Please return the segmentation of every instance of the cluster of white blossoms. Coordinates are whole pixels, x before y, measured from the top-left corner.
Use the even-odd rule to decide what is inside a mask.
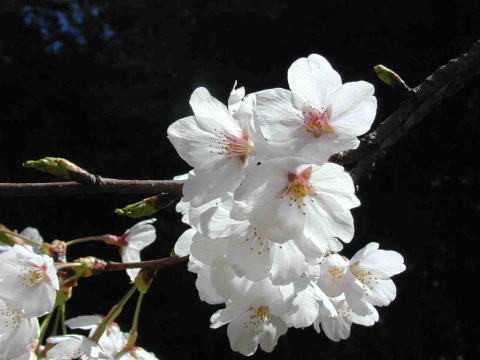
[[[0,242],[0,360],[33,360],[37,359],[58,360],[80,359],[85,360],[107,359],[128,360],[156,360],[156,356],[135,345],[136,331],[134,335],[122,332],[116,323],[106,323],[107,328],[95,338],[97,329],[105,317],[97,316],[82,316],[66,321],[66,325],[71,329],[80,330],[90,330],[89,335],[69,334],[47,337],[45,344],[41,343],[51,315],[71,293],[72,280],[77,278],[57,272],[52,253],[48,251],[50,244],[45,244],[37,229],[28,228],[18,234],[9,230],[0,233],[9,241]],[[156,239],[156,231],[152,224],[156,220],[150,219],[138,223],[126,231],[122,236],[106,235],[75,240],[79,242],[98,240],[119,247],[123,262],[140,262],[140,251]],[[131,281],[135,282],[139,269],[128,269],[127,273]],[[38,317],[44,317],[42,329],[39,325]]]
[[[304,328],[312,325],[334,342],[348,338],[352,323],[371,327],[379,319],[375,306],[387,306],[396,297],[396,288],[390,277],[405,270],[402,256],[394,251],[378,250],[378,243],[370,243],[356,253],[350,260],[338,253],[354,236],[354,225],[350,210],[360,205],[352,179],[342,166],[328,162],[332,155],[356,148],[359,144],[358,136],[368,132],[375,117],[377,105],[373,85],[363,81],[342,84],[340,76],[322,56],[314,54],[295,61],[288,70],[289,90],[277,88],[246,95],[243,87],[232,89],[227,106],[210,95],[206,88],[197,88],[189,99],[194,115],[178,120],[169,127],[168,136],[178,153],[193,169],[187,174],[176,178],[184,180],[183,197],[177,208],[190,228],[178,240],[174,250],[177,255],[190,255],[189,270],[197,274],[196,285],[200,298],[210,304],[225,304],[225,308],[213,313],[210,327],[215,328],[228,324],[227,332],[232,349],[246,355],[254,354],[259,346],[269,353],[289,327]]]

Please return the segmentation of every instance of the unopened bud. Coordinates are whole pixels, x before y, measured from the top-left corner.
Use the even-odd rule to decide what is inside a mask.
[[[22,165],[25,167],[31,167],[44,172],[66,179],[70,179],[81,183],[94,184],[101,180],[80,167],[69,161],[65,159],[61,158],[50,157],[46,157],[39,160],[31,160],[27,161]]]
[[[125,207],[120,209],[116,209],[115,213],[133,218],[137,218],[149,216],[166,207],[170,205],[177,197],[177,195],[167,194],[160,194],[147,198],[135,203],[128,205]]]
[[[135,279],[135,285],[138,290],[139,291],[144,294],[147,293],[148,290],[153,281],[153,277],[154,277],[156,271],[152,269],[148,269],[144,268],[146,269],[141,269]]]
[[[74,261],[77,263],[81,263],[81,266],[74,267],[76,274],[80,277],[89,277],[95,274],[104,270],[106,266],[106,262],[100,259],[90,256],[91,257],[80,258]]]
[[[411,92],[412,90],[403,80],[400,76],[390,69],[382,65],[375,65],[374,69],[379,79],[394,89],[405,92]]]
[[[44,172],[60,177],[67,179],[70,179],[70,171],[72,167],[77,167],[71,163],[67,160],[61,158],[47,157],[44,158],[39,160],[31,160],[27,161],[22,165],[25,167],[31,167]]]

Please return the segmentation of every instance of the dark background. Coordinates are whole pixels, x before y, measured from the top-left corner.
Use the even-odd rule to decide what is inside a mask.
[[[376,121],[381,121],[396,108],[402,99],[377,79],[371,67],[380,63],[397,71],[409,85],[415,86],[442,64],[466,51],[479,36],[479,1],[342,1],[296,2],[239,0],[218,2],[204,1],[119,0],[113,1],[8,1],[0,3],[0,182],[49,181],[52,177],[21,167],[22,162],[47,156],[64,157],[106,178],[168,179],[189,169],[166,139],[166,129],[174,120],[192,114],[187,102],[194,87],[204,86],[225,103],[235,79],[250,92],[273,87],[287,87],[286,72],[293,59],[317,52],[327,57],[345,81],[366,80],[375,84],[379,107]],[[355,240],[345,248],[349,256],[370,241],[377,241],[385,248],[399,251],[406,259],[407,271],[396,277],[398,297],[387,309],[380,308],[381,321],[371,329],[353,325],[351,338],[336,344],[311,329],[289,330],[271,355],[258,351],[255,359],[476,359],[479,351],[478,292],[478,257],[480,194],[478,158],[475,153],[480,133],[479,78],[475,79],[461,92],[438,107],[379,163],[371,179],[358,184],[362,206],[354,211],[357,230]],[[195,276],[182,264],[160,272],[144,303],[139,344],[163,359],[203,359],[242,358],[230,350],[225,328],[209,330],[209,316],[218,308],[199,301],[194,284]],[[107,233],[121,234],[136,221],[113,213],[114,209],[142,199],[138,195],[90,195],[86,196],[1,198],[0,221],[11,228],[37,227],[47,241]],[[125,273],[115,273],[82,280],[67,308],[68,316],[105,312],[129,287]],[[185,227],[172,207],[157,214],[157,242],[143,252],[145,260],[166,256]],[[118,260],[117,250],[102,244],[85,244],[74,247],[69,259],[89,255]],[[134,301],[118,319],[125,331],[129,329]]]

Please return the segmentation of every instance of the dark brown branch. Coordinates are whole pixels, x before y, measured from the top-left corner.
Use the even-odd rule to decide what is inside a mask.
[[[374,169],[376,162],[384,157],[391,146],[397,143],[399,139],[405,136],[412,127],[417,124],[444,100],[460,91],[467,81],[479,74],[480,70],[480,40],[476,40],[468,52],[440,67],[419,85],[414,90],[408,98],[401,104],[397,110],[386,119],[371,133],[363,139],[359,148],[348,153],[342,160],[343,165],[354,165],[350,172],[353,178],[357,181],[370,175]]]
[[[164,268],[178,263],[187,262],[190,256],[183,256],[181,257],[171,257],[154,260],[148,261],[138,262],[132,263],[128,263],[108,262],[103,270],[104,271],[119,271],[129,269],[142,268],[146,268],[151,269],[160,270]]]
[[[70,271],[89,264],[84,273],[89,273],[89,275],[102,273],[106,271],[120,271],[128,269],[147,269],[160,270],[172,265],[189,261],[189,256],[181,256],[183,257],[173,256],[154,260],[128,263],[109,262],[93,257],[79,259],[72,263],[55,263],[56,270]],[[81,261],[83,260],[89,260],[87,261]]]
[[[60,195],[114,193],[133,194],[150,194],[169,193],[181,195],[182,191],[183,181],[167,180],[124,180],[103,178],[101,183],[86,185],[75,182],[30,183],[0,183],[0,196],[35,196]]]
[[[411,128],[418,123],[446,98],[455,94],[463,88],[466,82],[477,75],[480,71],[480,40],[474,43],[468,52],[440,67],[421,84],[414,89],[406,100],[400,104],[397,110],[386,119],[372,132],[363,138],[358,149],[349,152],[343,157],[337,157],[336,161],[351,169],[350,173],[356,181],[369,176],[373,170],[377,161],[382,159],[391,146],[397,143],[399,139],[406,135]],[[183,181],[163,180],[123,180],[102,178],[87,172],[79,175],[78,180],[84,183],[70,182],[40,183],[0,183],[0,196],[34,196],[84,194],[113,193],[151,194],[170,193],[181,195],[182,191]]]

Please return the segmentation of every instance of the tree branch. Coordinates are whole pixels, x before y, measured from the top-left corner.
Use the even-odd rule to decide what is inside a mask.
[[[411,92],[410,96],[399,106],[397,110],[386,119],[372,132],[363,138],[360,147],[348,153],[342,160],[343,165],[354,165],[350,172],[355,181],[370,176],[375,166],[376,162],[384,157],[391,146],[397,143],[399,139],[405,136],[412,127],[417,124],[446,98],[455,94],[463,88],[466,82],[477,75],[480,71],[480,40],[476,40],[468,52],[440,67]]]
[[[397,143],[399,139],[405,136],[412,127],[417,124],[446,98],[455,94],[463,88],[466,82],[477,75],[480,71],[480,39],[472,45],[468,52],[440,67],[411,92],[405,101],[401,103],[397,110],[382,122],[374,131],[363,137],[360,146],[341,157],[337,157],[335,161],[348,167],[352,176],[356,182],[371,175],[377,161],[382,159],[391,146]],[[182,191],[183,181],[165,180],[123,180],[103,178],[84,171],[76,180],[84,183],[72,182],[34,183],[0,183],[0,196],[35,196],[85,194],[114,193],[148,194],[171,193],[181,195]]]
[[[102,178],[102,182],[95,184],[83,184],[75,182],[28,183],[0,183],[0,197],[9,196],[35,196],[60,195],[114,193],[133,194],[152,194],[169,193],[181,195],[182,191],[183,181],[169,180],[126,180]]]
[[[104,271],[119,271],[128,269],[145,268],[157,270],[160,270],[171,265],[179,263],[186,262],[190,259],[188,255],[187,256],[177,257],[178,256],[164,258],[160,259],[140,262],[128,263],[108,262],[103,270]]]
[[[188,255],[186,256],[173,256],[154,260],[128,263],[109,262],[93,257],[87,258],[92,260],[89,270],[93,274],[98,274],[107,271],[120,271],[128,269],[136,269],[145,268],[159,270],[178,263],[186,262],[190,259]],[[56,263],[55,266],[57,270],[67,270],[82,266],[86,263],[79,262],[67,263]]]

